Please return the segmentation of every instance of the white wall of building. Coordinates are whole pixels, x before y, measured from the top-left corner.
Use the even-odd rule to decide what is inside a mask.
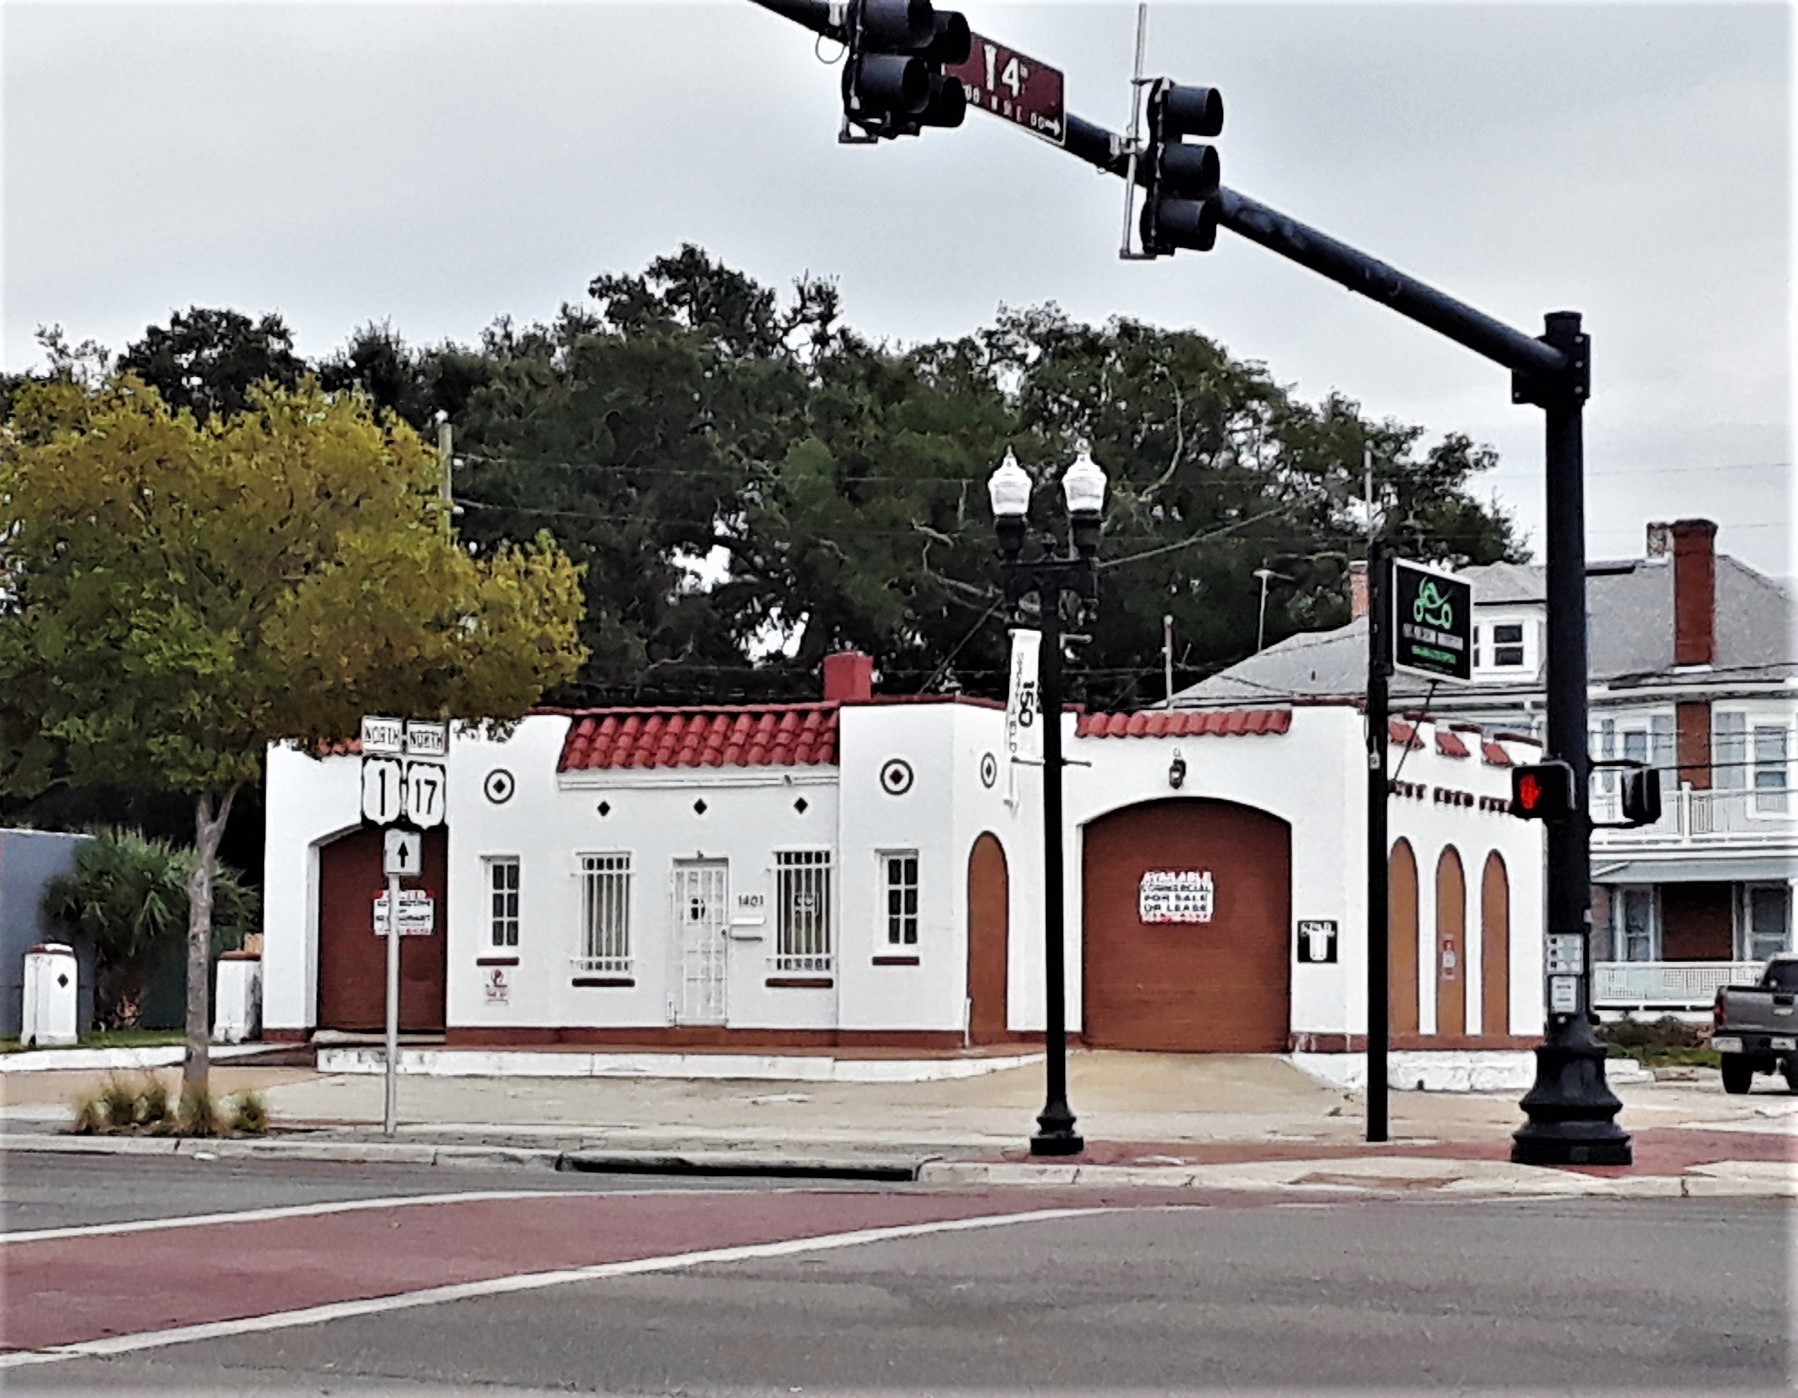
[[[353,756],[314,758],[290,746],[272,746],[267,753],[264,891],[263,896],[263,1019],[265,1030],[307,1030],[316,1024],[318,948],[318,846],[360,825],[360,762]]]
[[[447,1014],[451,1029],[658,1028],[672,1023],[680,970],[670,873],[677,859],[729,862],[726,1021],[731,1028],[962,1032],[967,1018],[968,856],[981,833],[992,832],[1006,850],[1010,897],[1009,1026],[1019,1033],[1043,1028],[1041,769],[1005,761],[1004,712],[977,703],[871,703],[839,709],[839,766],[555,771],[571,719],[535,714],[503,738],[454,734],[450,765]],[[1065,939],[1070,1030],[1081,1026],[1082,838],[1092,820],[1145,800],[1214,798],[1267,810],[1292,827],[1292,919],[1338,923],[1338,962],[1302,964],[1288,928],[1294,1034],[1365,1034],[1365,766],[1362,716],[1347,706],[1298,707],[1285,735],[1077,738],[1075,715],[1065,715]],[[1393,797],[1390,831],[1412,842],[1419,868],[1419,1007],[1424,1032],[1436,1025],[1435,867],[1445,845],[1460,850],[1466,882],[1465,986],[1468,1033],[1531,1033],[1541,1024],[1541,827],[1477,807]],[[317,761],[282,747],[270,751],[264,956],[266,1024],[299,1029],[315,1024],[319,843],[358,825],[358,760],[341,757]],[[776,850],[832,849],[834,963],[829,988],[775,987]],[[631,986],[575,986],[582,937],[581,855],[630,854]],[[1511,883],[1510,1023],[1481,1025],[1480,881],[1486,855],[1501,852]],[[1508,800],[1509,772],[1472,757],[1441,756],[1426,723],[1423,747],[1403,756],[1403,780]],[[880,853],[916,850],[920,864],[917,945],[889,946]],[[485,861],[516,857],[521,871],[518,946],[492,945]],[[489,995],[483,959],[513,957],[503,1001]],[[908,789],[893,792],[881,772],[895,760],[910,768]],[[488,776],[501,769],[512,778],[508,799],[494,801]],[[874,965],[876,956],[910,954],[917,966]],[[1167,775],[1177,752],[1187,767],[1178,792]]]

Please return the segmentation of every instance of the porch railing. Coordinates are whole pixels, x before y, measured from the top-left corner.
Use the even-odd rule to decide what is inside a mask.
[[[1594,843],[1605,844],[1676,839],[1683,842],[1741,845],[1791,842],[1798,833],[1798,794],[1787,790],[1701,790],[1685,785],[1665,795],[1661,820],[1652,825],[1631,830],[1595,830]],[[1621,813],[1617,792],[1593,791],[1592,816],[1599,821],[1620,819]]]
[[[1679,962],[1600,962],[1593,965],[1593,1005],[1599,1009],[1707,1009],[1720,986],[1758,981],[1763,968],[1760,962],[1709,961]]]

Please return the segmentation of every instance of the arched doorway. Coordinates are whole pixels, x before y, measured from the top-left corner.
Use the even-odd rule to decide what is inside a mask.
[[[1291,827],[1266,811],[1209,799],[1171,799],[1131,806],[1100,818],[1086,827],[1083,854],[1083,1035],[1096,1046],[1182,1051],[1285,1052],[1290,1030]]]
[[[1482,1009],[1481,1032],[1486,1035],[1508,1035],[1510,1031],[1509,1002],[1509,900],[1508,871],[1501,855],[1493,850],[1486,859],[1482,879],[1481,907],[1482,953]]]
[[[1419,1032],[1418,931],[1419,913],[1419,896],[1417,863],[1412,847],[1402,838],[1394,843],[1389,861],[1389,965],[1390,1029],[1394,1036],[1415,1035]]]
[[[1464,1036],[1466,1031],[1465,962],[1466,886],[1462,862],[1453,845],[1446,847],[1439,858],[1436,874],[1435,937],[1437,1033],[1446,1036]]]
[[[967,990],[969,1002],[968,1036],[972,1043],[989,1043],[1004,1039],[1009,1033],[1007,993],[1009,954],[1009,882],[1007,857],[1000,842],[992,833],[983,833],[974,844],[969,857],[967,881]]]
[[[385,1025],[385,937],[374,933],[374,903],[385,891],[382,830],[370,828],[353,831],[319,848],[318,1028],[375,1033]],[[439,1032],[445,1027],[447,943],[447,835],[441,827],[425,833],[422,879],[407,881],[410,887],[422,888],[435,904],[435,930],[429,935],[408,935],[401,938],[400,1027],[407,1032]]]

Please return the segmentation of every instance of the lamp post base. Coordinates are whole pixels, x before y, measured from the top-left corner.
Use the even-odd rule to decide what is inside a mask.
[[[1066,1156],[1080,1154],[1084,1149],[1084,1139],[1075,1131],[1075,1117],[1065,1102],[1050,1102],[1037,1119],[1039,1130],[1030,1138],[1030,1154],[1034,1156]]]
[[[1512,1163],[1542,1166],[1573,1165],[1629,1165],[1633,1163],[1632,1139],[1613,1119],[1623,1105],[1606,1084],[1604,1069],[1606,1047],[1596,1041],[1583,1020],[1575,1020],[1551,1033],[1549,1039],[1535,1049],[1538,1076],[1520,1104],[1530,1121],[1513,1134]]]

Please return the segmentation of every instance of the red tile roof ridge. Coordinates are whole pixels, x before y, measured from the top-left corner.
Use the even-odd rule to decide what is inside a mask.
[[[1284,734],[1290,730],[1292,714],[1288,708],[1234,708],[1230,709],[1159,709],[1081,715],[1077,725],[1077,735],[1084,737],[1179,737]]]

